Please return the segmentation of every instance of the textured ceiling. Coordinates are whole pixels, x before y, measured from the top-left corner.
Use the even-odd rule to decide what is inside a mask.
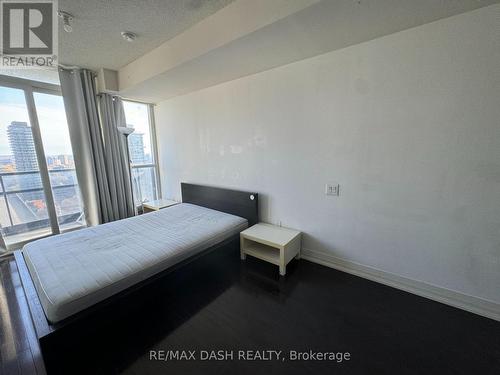
[[[59,22],[59,50],[60,62],[67,65],[75,65],[83,67],[117,69],[127,64],[180,33],[229,4],[234,0],[59,0],[59,8],[74,15],[73,32],[69,33],[63,32],[61,20]],[[120,33],[125,30],[136,33],[138,37],[134,43],[127,42],[122,39]]]

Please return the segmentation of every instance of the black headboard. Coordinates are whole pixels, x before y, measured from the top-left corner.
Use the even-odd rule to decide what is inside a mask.
[[[223,212],[239,216],[247,219],[250,227],[258,222],[258,193],[240,191],[208,186],[185,183],[181,183],[182,203],[189,203],[217,210]]]

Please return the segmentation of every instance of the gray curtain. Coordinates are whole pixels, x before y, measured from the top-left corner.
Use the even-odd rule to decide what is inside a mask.
[[[118,219],[129,217],[135,215],[135,209],[132,195],[129,163],[125,140],[125,136],[118,131],[118,127],[126,127],[125,115],[121,98],[112,96],[108,94],[100,94],[100,105],[105,153],[105,160],[108,176],[109,189],[111,193],[111,203],[115,210],[111,213]]]
[[[110,173],[109,158],[113,157],[125,159],[117,162],[126,165],[126,157],[118,152],[109,157],[110,147],[105,142],[112,142],[122,135],[109,131],[109,139],[105,139],[99,116],[94,74],[86,70],[70,70],[60,69],[59,73],[62,91],[75,163],[76,172],[84,206],[84,211],[87,224],[91,226],[131,216],[135,213],[128,208],[133,205],[128,174],[120,176],[112,169]],[[121,191],[115,187],[119,185],[128,187],[129,192]],[[129,200],[126,205],[126,209],[120,206],[125,200]],[[113,123],[107,122],[107,128],[113,127]],[[121,194],[118,198],[116,194]]]

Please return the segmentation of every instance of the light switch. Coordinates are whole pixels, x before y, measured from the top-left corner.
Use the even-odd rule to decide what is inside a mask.
[[[335,196],[339,196],[339,184],[335,183],[327,183],[325,189],[325,193],[326,195]]]

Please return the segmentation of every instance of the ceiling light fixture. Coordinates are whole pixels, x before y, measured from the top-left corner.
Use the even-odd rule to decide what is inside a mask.
[[[60,10],[58,12],[59,19],[60,17],[63,21],[63,27],[66,32],[68,32],[68,33],[73,31],[73,27],[71,26],[70,21],[73,21],[74,17],[73,15],[67,12]]]
[[[137,36],[135,33],[127,31],[123,31],[122,33],[121,31],[121,35],[124,40],[128,42],[134,42]]]

